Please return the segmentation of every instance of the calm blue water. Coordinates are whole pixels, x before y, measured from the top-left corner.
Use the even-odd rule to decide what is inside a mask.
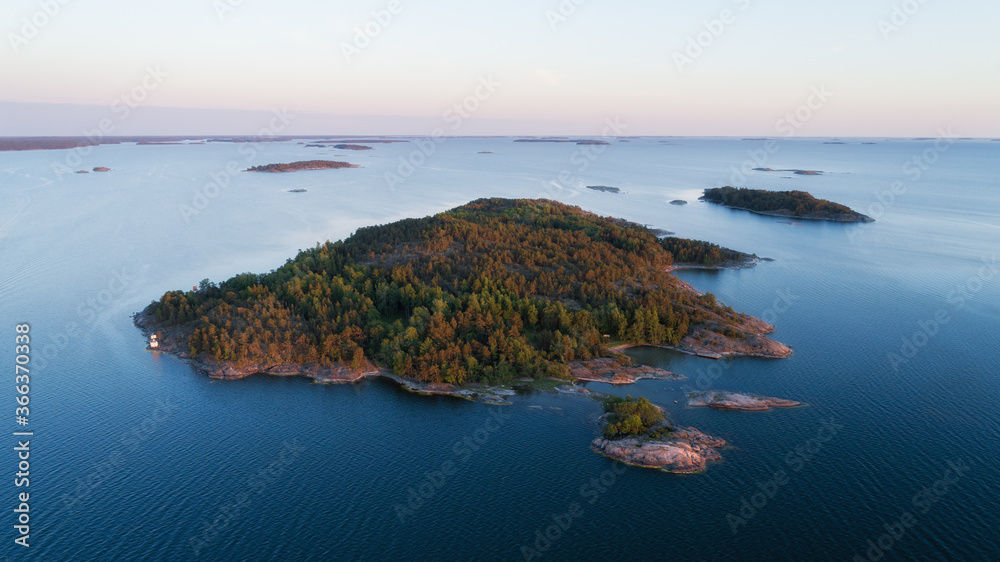
[[[55,175],[51,165],[66,162],[72,151],[0,152],[0,332],[7,334],[0,360],[12,366],[15,323],[32,323],[30,549],[13,545],[16,460],[12,435],[3,447],[3,554],[14,560],[518,559],[547,529],[555,539],[538,541],[544,560],[846,560],[866,554],[908,511],[912,517],[896,539],[882,538],[884,560],[997,560],[1000,556],[1000,405],[1000,276],[984,265],[1000,247],[1000,142],[957,141],[935,154],[933,141],[886,140],[874,145],[827,145],[816,139],[786,140],[758,166],[829,171],[820,177],[754,172],[738,183],[773,189],[803,189],[877,217],[873,225],[795,224],[696,202],[702,188],[724,185],[763,142],[716,139],[635,139],[595,153],[575,145],[511,143],[509,139],[467,139],[442,142],[411,172],[399,162],[418,148],[414,143],[390,144],[344,157],[363,168],[279,175],[225,174],[226,167],[331,157],[336,151],[305,148],[296,142],[249,145],[101,146],[71,168],[113,167],[110,173]],[[410,395],[383,381],[325,387],[301,378],[254,377],[232,382],[211,381],[170,357],[149,353],[129,317],[165,291],[248,271],[268,271],[317,241],[342,239],[358,227],[438,212],[482,196],[547,197],[775,259],[750,270],[680,272],[680,277],[739,310],[772,321],[795,355],[783,361],[739,359],[727,364],[645,348],[631,352],[638,360],[688,375],[690,381],[648,382],[603,391],[644,396],[667,407],[674,419],[730,441],[723,460],[701,475],[679,476],[620,466],[588,451],[600,405],[582,398],[540,394],[521,396],[508,408]],[[685,387],[753,392],[807,402],[809,407],[755,414],[682,408]],[[592,193],[585,185],[621,186],[625,194]],[[547,528],[573,508],[567,530]],[[0,401],[14,410],[12,379]],[[431,498],[405,505],[420,489]],[[214,174],[225,187],[208,188]]]

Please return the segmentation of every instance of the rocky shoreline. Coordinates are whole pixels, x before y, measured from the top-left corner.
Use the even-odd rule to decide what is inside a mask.
[[[721,206],[736,210],[741,210],[760,215],[783,218],[791,218],[805,220],[823,221],[849,223],[870,223],[875,222],[875,219],[861,214],[854,215],[844,214],[830,214],[822,215],[812,214],[796,215],[791,211],[787,210],[771,211],[757,211],[743,207],[734,206],[708,201]],[[701,200],[709,201],[702,196]]]
[[[633,366],[622,366],[616,360],[609,358],[598,358],[585,361],[576,361],[569,363],[570,372],[573,378],[579,381],[600,382],[615,385],[632,384],[640,380],[666,380],[670,381],[687,380],[685,376],[665,370],[643,365]]]
[[[873,218],[863,215],[858,216],[845,214],[817,215],[795,215],[790,211],[756,211],[745,208],[721,205],[733,209],[744,210],[758,215],[808,220],[838,222],[847,223],[867,223],[876,222]]]
[[[753,317],[746,316],[738,328],[751,334],[741,339],[736,339],[711,330],[703,326],[696,327],[692,333],[681,340],[677,346],[662,344],[622,344],[609,349],[613,352],[618,352],[635,347],[656,347],[712,359],[719,359],[737,356],[777,359],[783,359],[793,355],[793,349],[764,335],[776,331],[773,326]]]
[[[656,430],[666,433],[664,437],[637,436],[617,439],[595,438],[591,443],[591,450],[612,459],[633,466],[655,469],[676,474],[689,474],[702,472],[707,469],[707,463],[721,461],[722,457],[718,450],[728,445],[725,440],[708,435],[692,427],[672,427],[664,424]],[[602,429],[607,420],[607,414],[598,418]]]
[[[317,383],[332,384],[354,383],[366,378],[385,378],[393,381],[406,391],[422,395],[452,396],[476,402],[495,405],[511,405],[509,398],[518,392],[510,388],[472,384],[461,387],[442,383],[426,383],[402,377],[368,362],[357,368],[344,365],[324,366],[313,364],[250,364],[238,367],[229,364],[193,359],[183,347],[186,343],[185,331],[178,326],[160,328],[148,308],[132,316],[134,323],[146,337],[158,332],[160,344],[156,350],[173,355],[211,378],[233,380],[256,374],[280,376],[307,376]],[[711,436],[693,427],[675,427],[665,422],[648,435],[611,439],[600,436],[591,441],[591,450],[625,464],[679,474],[690,474],[706,471],[708,463],[723,460],[719,450],[727,445],[725,440]],[[610,398],[610,394],[576,385],[581,381],[605,383],[615,385],[632,384],[641,380],[679,381],[687,379],[683,375],[643,365],[624,365],[612,357],[569,362],[572,379],[550,389],[561,394],[583,396],[598,400]],[[719,391],[688,394],[689,406],[706,406],[721,409],[764,410],[774,407],[789,407],[801,405],[797,402],[765,397],[754,397]],[[607,413],[597,419],[602,430],[607,421]],[[611,348],[616,351],[633,345]]]
[[[694,270],[732,270],[747,269],[755,267],[759,262],[775,261],[770,258],[761,258],[754,255],[748,255],[745,259],[739,260],[733,260],[713,265],[708,266],[696,263],[675,263],[664,270],[668,272],[687,269]]]
[[[185,348],[188,334],[179,326],[160,328],[148,308],[133,315],[133,322],[147,338],[153,334],[159,334],[157,351],[173,355],[198,371],[212,378],[224,380],[235,380],[256,374],[280,376],[303,376],[311,378],[318,383],[353,383],[369,377],[383,377],[394,381],[408,391],[426,395],[448,395],[490,404],[510,405],[507,398],[516,392],[508,388],[473,384],[459,386],[443,383],[427,383],[395,375],[391,371],[368,362],[356,368],[343,364],[331,365],[280,363],[272,364],[250,363],[238,367],[230,363],[192,358]],[[648,379],[677,381],[687,379],[682,375],[643,365],[623,365],[611,358],[598,358],[585,361],[577,361],[569,363],[572,379],[564,381],[570,386],[577,381],[602,382],[616,385],[629,384]]]

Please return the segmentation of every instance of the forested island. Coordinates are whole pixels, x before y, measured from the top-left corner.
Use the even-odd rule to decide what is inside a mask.
[[[706,189],[701,199],[736,209],[745,210],[764,215],[841,222],[875,222],[872,218],[854,211],[846,206],[826,200],[816,198],[804,191],[773,191],[728,187]]]
[[[661,345],[712,356],[731,354],[785,358],[792,350],[763,336],[775,328],[717,302],[711,293],[702,295],[669,273],[677,241],[659,241],[646,227],[623,220],[603,217],[548,200],[481,199],[438,215],[364,228],[345,240],[316,245],[268,274],[244,273],[217,284],[204,279],[195,291],[170,291],[136,315],[135,322],[147,334],[157,333],[161,350],[175,353],[214,377],[235,378],[255,373],[308,374],[322,380],[353,380],[372,372],[383,372],[425,385],[504,384],[520,378],[573,380],[570,363],[610,357],[625,369],[628,358],[609,349],[615,345]]]
[[[339,169],[344,168],[357,168],[359,166],[346,162],[338,161],[316,160],[287,163],[283,163],[255,166],[247,169],[248,172],[283,173],[308,170]]]

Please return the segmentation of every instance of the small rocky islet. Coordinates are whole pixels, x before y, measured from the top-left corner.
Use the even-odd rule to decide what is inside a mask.
[[[687,394],[688,406],[693,407],[707,407],[720,410],[758,411],[767,411],[773,408],[787,408],[801,406],[800,402],[771,397],[750,395],[718,390],[691,392]]]

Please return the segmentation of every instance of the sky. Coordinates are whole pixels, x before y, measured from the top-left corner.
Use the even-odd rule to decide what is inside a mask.
[[[896,137],[919,136],[1000,137],[1000,33],[1000,2],[989,0],[841,0],[833,3],[796,0],[715,0],[711,1],[583,0],[379,0],[375,1],[257,0],[173,0],[167,3],[126,0],[4,0],[0,7],[0,136],[79,135],[110,121],[113,132],[120,135],[255,134],[269,125],[275,112],[295,116],[281,129],[283,134],[428,135],[439,129],[450,135],[599,135],[618,122],[617,133],[632,135]]]

